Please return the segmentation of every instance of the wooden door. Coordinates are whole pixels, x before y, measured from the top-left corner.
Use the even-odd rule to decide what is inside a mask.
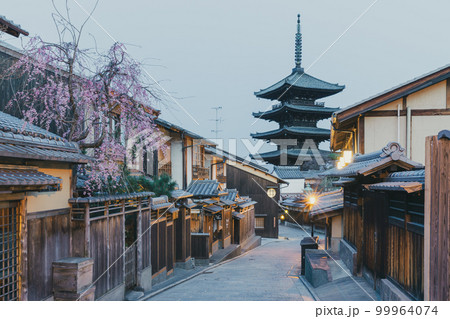
[[[366,191],[364,194],[363,230],[363,264],[372,274],[376,278],[381,278],[385,276],[384,266],[385,262],[385,246],[387,206],[386,196],[385,193],[379,192]]]
[[[12,201],[8,202],[0,202],[0,301],[4,301],[19,300],[19,252],[20,248],[19,227],[19,201]]]

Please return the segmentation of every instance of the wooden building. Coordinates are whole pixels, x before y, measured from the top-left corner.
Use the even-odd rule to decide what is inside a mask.
[[[229,153],[223,150],[212,147],[206,147],[206,153],[211,155],[214,158],[215,166],[223,166],[220,171],[225,182],[221,184],[229,189],[238,189],[240,196],[248,196],[255,201],[255,227],[257,236],[273,238],[278,238],[278,216],[281,210],[278,204],[280,197],[280,190],[283,184],[288,185],[288,182],[272,174],[265,168],[251,161],[248,161],[238,156]],[[268,196],[270,193],[272,197]]]
[[[403,148],[397,143],[390,143],[380,151],[356,156],[352,163],[341,169],[336,168],[323,173],[326,176],[340,177],[337,184],[343,187],[344,193],[343,220],[343,238],[340,242],[339,253],[343,262],[347,265],[354,275],[361,275],[371,282],[383,300],[400,300],[423,299],[423,257],[424,199],[423,193],[424,175],[423,165],[408,159]]]
[[[270,141],[278,146],[276,150],[257,155],[262,159],[274,165],[295,165],[305,171],[313,169],[318,170],[326,164],[322,159],[329,156],[330,152],[321,152],[320,162],[312,155],[311,149],[304,146],[311,142],[314,147],[318,147],[319,143],[328,140],[330,136],[330,130],[317,127],[317,122],[324,119],[330,118],[332,113],[339,109],[324,107],[324,102],[316,102],[318,100],[341,92],[345,87],[340,85],[327,82],[314,77],[306,73],[301,65],[302,61],[302,34],[300,28],[300,15],[298,15],[297,24],[297,32],[295,36],[295,65],[291,74],[272,85],[255,93],[255,97],[280,101],[271,110],[253,113],[254,118],[275,122],[279,124],[279,128],[271,131],[251,134],[252,138]]]
[[[151,239],[152,283],[155,284],[164,280],[173,275],[177,267],[186,269],[190,267],[191,253],[191,208],[196,207],[189,198],[193,196],[191,193],[180,190],[172,191],[170,202],[168,196],[162,196],[151,199]]]
[[[74,189],[74,165],[88,163],[89,158],[81,153],[77,145],[69,142],[63,138],[30,124],[26,124],[21,120],[0,111],[0,261],[0,300],[42,300],[52,297],[52,262],[72,255],[71,236],[71,225],[69,201]]]
[[[70,215],[70,231],[71,251],[69,257],[88,257],[94,260],[93,279],[95,286],[95,300],[123,300],[127,290],[138,288],[145,290],[150,290],[152,285],[151,248],[150,239],[151,235],[150,226],[151,210],[150,212],[151,198],[154,194],[150,192],[143,192],[119,195],[110,195],[94,197],[83,197],[73,198],[69,200],[71,206]]]
[[[405,147],[407,157],[417,162],[425,164],[425,136],[435,135],[441,130],[448,128],[450,121],[450,65],[443,67],[411,80],[360,102],[342,109],[333,114],[331,136],[331,149],[335,151],[351,150],[355,153],[363,154],[378,150],[391,141],[396,141]]]

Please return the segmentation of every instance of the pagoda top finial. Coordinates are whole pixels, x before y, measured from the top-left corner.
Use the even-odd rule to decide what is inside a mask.
[[[293,71],[299,72],[303,72],[303,68],[301,67],[302,53],[302,38],[300,20],[300,14],[298,14],[297,17],[297,32],[295,38],[295,67]]]

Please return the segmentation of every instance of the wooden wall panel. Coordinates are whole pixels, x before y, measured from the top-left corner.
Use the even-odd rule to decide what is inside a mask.
[[[278,238],[278,213],[281,211],[277,203],[277,201],[280,195],[279,191],[276,187],[277,195],[273,198],[268,197],[266,191],[269,186],[278,186],[272,182],[239,169],[230,165],[226,165],[227,175],[227,188],[231,189],[234,188],[238,189],[241,196],[249,196],[258,203],[255,206],[255,214],[266,214],[264,229],[260,229],[256,230],[256,234],[265,237],[274,238]]]
[[[28,265],[28,300],[42,300],[51,296],[53,292],[52,269],[52,262],[70,256],[69,210],[63,210],[57,215],[41,218],[34,218],[28,221],[27,255]]]

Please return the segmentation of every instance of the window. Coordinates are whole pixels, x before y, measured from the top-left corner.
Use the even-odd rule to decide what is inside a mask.
[[[263,217],[256,217],[255,220],[255,229],[264,229],[265,218]]]
[[[193,150],[193,165],[196,166],[200,167],[204,167],[204,153],[203,146],[201,145],[194,145]]]
[[[171,176],[171,151],[170,146],[169,144],[165,144],[165,145],[158,149],[158,175],[166,174],[170,176]]]

